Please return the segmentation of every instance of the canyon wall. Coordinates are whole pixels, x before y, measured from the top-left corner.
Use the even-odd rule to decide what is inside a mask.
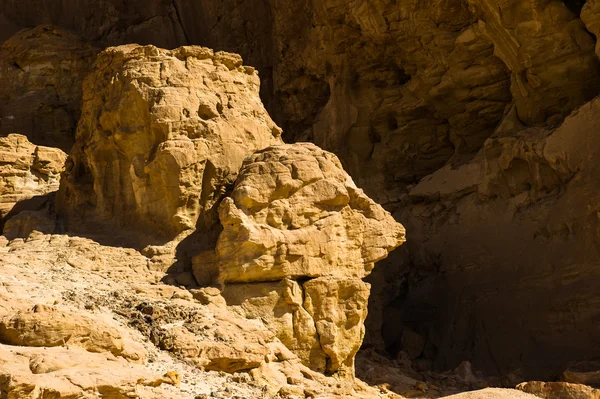
[[[391,352],[407,351],[417,359],[448,369],[467,359],[484,372],[502,374],[519,369],[527,375],[550,378],[572,361],[597,357],[598,296],[593,290],[600,282],[597,263],[597,205],[594,201],[596,101],[590,102],[574,115],[567,116],[600,93],[600,66],[595,35],[600,33],[600,2],[569,0],[362,0],[286,1],[230,0],[219,2],[180,0],[155,0],[148,2],[37,0],[26,7],[18,0],[7,0],[0,4],[0,41],[19,28],[51,23],[81,35],[95,47],[134,42],[172,48],[189,43],[242,54],[246,63],[257,68],[261,79],[261,98],[274,121],[283,128],[284,141],[310,141],[336,154],[356,183],[408,228],[407,244],[382,263],[369,278],[373,287],[366,344]]]

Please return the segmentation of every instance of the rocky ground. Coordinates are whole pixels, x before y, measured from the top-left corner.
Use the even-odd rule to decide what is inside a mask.
[[[1,269],[0,378],[3,398],[79,397],[202,398],[337,397],[390,398],[409,397],[434,398],[486,384],[469,370],[440,374],[414,372],[409,361],[402,366],[376,354],[362,353],[357,359],[358,375],[371,383],[372,387],[359,380],[353,382],[325,376],[303,367],[292,353],[277,354],[280,344],[259,320],[247,320],[226,306],[219,294],[207,301],[207,291],[185,289],[159,282],[164,274],[148,270],[149,260],[135,250],[101,245],[91,239],[68,235],[48,235],[34,231],[27,239],[2,240],[0,254]],[[182,327],[195,333],[196,342],[185,347],[173,347],[173,334]],[[256,344],[277,349],[258,358],[249,347]],[[286,380],[275,379],[280,372]]]

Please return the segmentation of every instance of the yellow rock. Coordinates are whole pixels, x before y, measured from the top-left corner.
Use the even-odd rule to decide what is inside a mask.
[[[146,236],[164,241],[198,225],[209,227],[217,220],[215,205],[222,199],[225,184],[233,182],[244,158],[257,150],[280,142],[281,131],[271,119],[260,101],[258,75],[253,69],[242,66],[240,57],[193,46],[164,50],[151,46],[125,45],[106,49],[98,56],[94,70],[85,81],[83,87],[83,106],[76,139],[58,197],[57,208],[67,219],[67,227],[80,230],[109,224],[140,232],[140,242]]]

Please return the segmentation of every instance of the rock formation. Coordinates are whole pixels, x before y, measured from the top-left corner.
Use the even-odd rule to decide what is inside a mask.
[[[26,137],[18,134],[11,134],[0,138],[0,219],[6,236],[12,237],[21,236],[27,236],[34,229],[54,232],[54,221],[46,217],[49,204],[49,196],[58,189],[60,174],[64,169],[64,165],[67,155],[59,149],[34,145],[28,141]],[[9,221],[16,216],[21,220],[17,223]]]
[[[87,396],[194,399],[199,397],[264,399],[332,396],[343,399],[399,399],[399,395],[371,388],[358,381],[327,377],[304,366],[259,319],[250,320],[237,314],[212,288],[188,290],[159,282],[165,272],[149,270],[146,266],[149,259],[134,249],[104,246],[89,239],[59,234],[50,235],[34,232],[25,239],[19,238],[9,241],[0,236],[0,381],[0,396],[41,399],[48,394],[58,399]]]
[[[225,283],[224,297],[229,305],[240,306],[246,317],[263,319],[274,333],[311,368],[330,373],[338,372],[353,374],[354,357],[363,339],[369,288],[361,279],[370,274],[375,262],[385,258],[390,251],[404,242],[404,228],[356,187],[335,156],[311,144],[295,144],[269,147],[250,156],[243,164],[232,192],[220,205],[219,214],[223,230],[218,239],[215,251],[198,255],[194,261],[194,273],[200,284]]]
[[[80,114],[82,94],[81,82],[90,70],[98,49],[68,31],[48,26],[41,26],[36,28],[19,32],[3,43],[0,49],[0,134],[18,133],[26,135],[34,144],[56,147],[68,152],[74,142],[76,125]]]
[[[520,367],[525,378],[548,379],[552,370],[564,370],[571,361],[592,359],[600,355],[595,344],[600,333],[596,320],[599,316],[597,287],[600,281],[597,265],[598,189],[595,183],[599,164],[597,152],[588,150],[599,146],[596,125],[600,112],[600,99],[594,99],[569,116],[561,126],[554,130],[534,128],[490,138],[473,161],[459,168],[446,167],[424,179],[410,191],[403,211],[397,215],[411,233],[405,252],[398,253],[393,262],[377,269],[387,275],[402,274],[410,290],[398,293],[388,308],[384,330],[389,346],[398,345],[403,329],[416,331],[426,339],[429,353],[423,355],[435,360],[442,369],[467,357],[472,359],[474,366],[488,373],[505,374]]]
[[[519,1],[469,0],[480,19],[479,25],[484,34],[494,45],[494,54],[500,58],[511,72],[511,91],[517,119],[527,126],[547,122],[552,125],[558,124],[574,109],[596,95],[600,89],[600,62],[594,52],[595,42],[588,32],[583,22],[561,1]]]
[[[243,66],[240,56],[198,47],[183,47],[170,51],[150,46],[127,45],[107,49],[98,56],[94,70],[83,83],[84,103],[77,131],[76,143],[70,156],[62,183],[57,208],[66,218],[68,227],[89,228],[111,225],[146,233],[165,242],[187,229],[194,229],[197,223],[210,227],[216,220],[216,206],[229,184],[233,182],[244,158],[256,150],[280,142],[281,131],[271,120],[258,97],[259,81],[254,68]]]
[[[316,159],[308,146],[282,147],[279,132],[258,100],[258,78],[237,56],[185,47],[169,51],[131,45],[105,50],[85,85],[83,114],[57,205],[68,229],[95,230],[97,234],[128,234],[146,249],[114,255],[119,250],[84,241],[68,263],[115,278],[149,269],[171,284],[193,287],[196,280],[209,286],[187,290],[155,289],[177,296],[151,306],[133,301],[115,311],[134,322],[148,340],[200,367],[252,374],[253,381],[273,383],[281,394],[311,396],[304,375],[327,384],[298,361],[324,372],[347,371],[361,337],[368,287],[371,283],[366,354],[385,350],[390,357],[366,374],[392,375],[405,396],[442,394],[429,386],[432,369],[452,369],[470,359],[464,390],[478,388],[483,374],[504,376],[491,385],[513,387],[524,379],[553,379],[561,374],[568,383],[590,383],[598,368],[587,370],[580,381],[566,379],[571,361],[590,361],[598,354],[598,259],[595,127],[600,89],[600,0],[333,0],[315,1],[203,0],[95,1],[9,0],[0,3],[0,42],[19,28],[50,22],[84,37],[79,39],[50,27],[21,33],[4,43],[0,66],[8,80],[0,89],[0,117],[36,114],[44,119],[20,131],[38,146],[45,137],[67,137],[78,117],[77,95],[78,85],[64,84],[55,59],[68,64],[75,83],[89,71],[88,40],[98,47],[136,42],[169,48],[197,44],[239,53],[260,72],[262,101],[289,141],[309,141],[336,155],[358,186],[408,228],[410,239],[367,277],[374,262],[396,244],[384,243],[397,232],[395,225],[352,205],[356,197],[340,168],[292,193],[299,177],[288,178],[283,159],[274,163],[264,156]],[[12,251],[32,246],[13,237],[27,237],[32,230],[53,230],[50,201],[32,211],[13,212],[4,227]],[[165,310],[167,301],[191,300],[225,313]],[[533,382],[529,387],[539,395],[572,394],[570,388]],[[461,397],[503,397],[515,391],[486,391]],[[175,259],[182,275],[160,275]],[[77,55],[74,60],[39,43],[48,43]],[[395,376],[400,363],[408,363],[410,378]],[[214,322],[201,334],[197,314]],[[192,278],[187,258],[197,250],[194,273]],[[260,327],[250,332],[241,327],[247,318]],[[92,259],[85,254],[87,246],[102,254]],[[224,99],[230,95],[240,101],[227,108]],[[39,81],[51,81],[55,87],[38,86]]]

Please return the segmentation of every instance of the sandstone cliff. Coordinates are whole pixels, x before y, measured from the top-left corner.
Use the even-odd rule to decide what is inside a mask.
[[[352,271],[351,310],[362,323],[366,283],[356,280],[376,256],[364,255],[362,245],[338,239],[342,236],[360,237],[354,230],[340,227],[348,220],[372,221],[339,211],[338,189],[326,189],[328,205],[298,201],[293,195],[268,199],[241,189],[252,174],[237,176],[244,158],[282,140],[268,113],[282,128],[287,142],[309,141],[335,154],[358,186],[408,228],[408,240],[366,278],[371,286],[365,346],[389,354],[391,364],[382,374],[392,375],[398,363],[407,362],[419,370],[452,369],[468,358],[485,375],[506,375],[512,387],[525,378],[556,379],[572,361],[586,361],[598,356],[598,296],[595,122],[598,116],[600,5],[596,0],[367,0],[285,1],[227,0],[220,2],[180,0],[116,1],[37,0],[26,6],[22,1],[6,0],[0,4],[0,41],[19,28],[51,23],[79,34],[81,39],[50,27],[18,34],[4,43],[0,66],[9,78],[0,91],[3,130],[8,116],[40,117],[39,123],[20,125],[33,145],[56,145],[71,134],[79,117],[78,85],[64,85],[58,65],[71,65],[73,80],[79,82],[90,69],[89,55],[106,46],[137,42],[170,48],[197,43],[217,50],[168,50],[133,46],[117,47],[104,53],[86,84],[89,101],[85,101],[76,145],[67,168],[58,205],[68,227],[120,234],[128,228],[137,248],[154,243],[142,251],[150,270],[176,268],[181,274],[165,281],[193,286],[189,257],[195,255],[195,278],[218,283],[194,294],[201,303],[228,303],[235,314],[266,322],[266,331],[285,343],[305,363],[330,372],[339,347],[325,356],[314,328],[318,310],[304,284],[340,277],[313,271],[360,253],[359,262],[346,264]],[[176,330],[163,346],[204,364],[190,334]],[[322,233],[333,246],[346,248],[338,254],[325,245],[321,253],[307,251],[298,263],[295,245],[303,234],[309,238]],[[230,139],[249,134],[240,124],[253,126],[254,138],[230,152],[219,144],[228,131],[236,132]],[[572,386],[532,384],[526,389],[540,396],[571,391]],[[232,89],[245,103],[230,109],[216,99]],[[263,108],[258,99],[258,77],[235,56],[217,51],[234,51],[259,70]],[[23,219],[13,218],[14,236],[27,235],[33,228],[22,228],[29,214],[21,213]],[[232,252],[249,273],[228,269],[226,254]],[[337,284],[313,289],[335,299],[343,289]],[[68,52],[39,50],[45,41]],[[40,230],[49,219],[32,217]],[[327,210],[332,225],[317,219]],[[53,81],[57,89],[38,85],[39,81]],[[331,313],[342,305],[334,301],[326,306]],[[185,237],[195,229],[211,233]],[[361,336],[353,322],[350,335]],[[63,60],[46,68],[47,59]],[[371,243],[377,251],[392,248]],[[290,332],[295,326],[306,326],[307,330]],[[217,75],[217,84],[203,85]],[[307,205],[306,215],[295,207]],[[221,205],[222,227],[216,209]]]

